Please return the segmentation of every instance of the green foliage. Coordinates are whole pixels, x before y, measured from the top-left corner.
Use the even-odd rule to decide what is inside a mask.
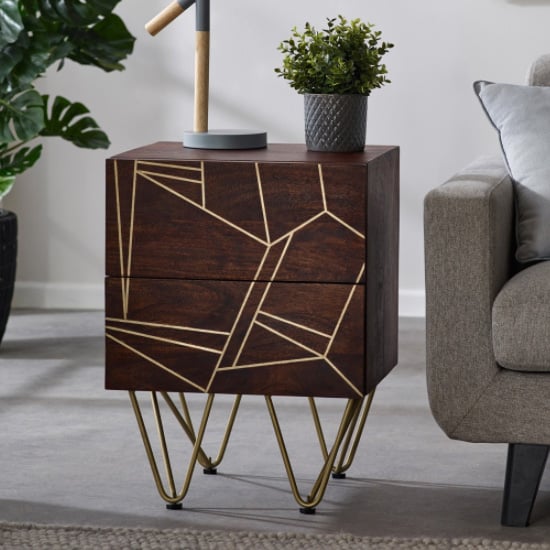
[[[28,142],[42,136],[58,136],[80,147],[89,148],[106,148],[109,144],[108,137],[88,114],[89,110],[81,103],[72,101],[60,96],[54,98],[50,108],[50,98],[35,90],[35,81],[43,75],[50,66],[57,64],[58,71],[62,68],[66,59],[85,65],[91,65],[108,72],[125,69],[122,62],[132,51],[135,38],[130,34],[122,20],[112,12],[120,0],[0,0],[0,198],[12,188],[16,176],[35,164],[41,155],[42,145],[27,146]]]
[[[318,32],[310,23],[306,23],[304,31],[300,32],[294,27],[290,38],[282,42],[278,48],[284,55],[282,67],[274,69],[276,73],[290,82],[291,87],[302,93],[333,94],[354,94],[369,95],[372,90],[390,82],[386,76],[387,70],[381,59],[394,45],[381,40],[381,31],[374,31],[374,25],[354,19],[349,22],[340,14],[337,18],[327,18],[327,28]]]
[[[109,145],[109,141],[105,133],[100,130],[96,122],[90,116],[83,116],[90,112],[82,103],[72,103],[64,97],[58,96],[55,98],[50,114],[47,113],[47,109],[49,97],[43,96],[44,102],[46,109],[45,125],[41,132],[41,136],[59,136],[77,146],[87,148],[107,148]]]

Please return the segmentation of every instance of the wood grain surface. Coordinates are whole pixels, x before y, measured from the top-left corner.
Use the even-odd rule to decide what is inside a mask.
[[[375,387],[397,362],[397,303],[399,192],[399,148],[386,146],[368,147],[364,153],[340,154],[311,153],[298,145],[270,145],[266,150],[238,151],[206,151],[182,148],[181,144],[162,142],[115,156],[107,161],[106,252],[106,388],[127,389],[347,397],[360,397]]]

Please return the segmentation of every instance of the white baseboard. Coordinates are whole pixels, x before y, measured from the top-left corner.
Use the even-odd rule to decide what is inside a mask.
[[[399,291],[399,316],[404,317],[425,317],[425,290],[409,289],[403,289]]]
[[[70,309],[87,309],[100,310],[104,309],[104,288],[103,284],[46,283],[42,282],[16,282],[14,292],[12,307],[17,308]]]
[[[102,310],[104,306],[104,288],[102,284],[41,283],[37,282],[16,282],[13,303],[14,308],[74,309],[87,309]],[[399,315],[403,317],[425,317],[425,295],[424,290],[404,289],[399,291]]]

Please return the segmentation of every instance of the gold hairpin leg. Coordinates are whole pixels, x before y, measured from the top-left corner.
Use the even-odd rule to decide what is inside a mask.
[[[177,492],[165,434],[162,417],[156,392],[151,392],[151,398],[156,427],[159,439],[160,451],[164,465],[167,488],[163,482],[143,417],[140,406],[134,391],[130,391],[129,395],[157,489],[162,499],[166,501],[168,508],[181,508],[181,502],[187,493],[197,461],[210,473],[215,473],[215,467],[222,461],[240,402],[240,396],[236,397],[217,458],[213,461],[206,454],[202,448],[202,443],[215,395],[208,394],[197,434],[195,432],[184,395],[180,394],[183,413],[178,410],[174,402],[166,392],[160,392],[166,403],[192,444],[192,450],[185,478],[181,489]]]
[[[345,472],[350,468],[355,456],[359,442],[361,438],[374,396],[376,390],[372,390],[368,395],[360,399],[360,405],[357,409],[352,419],[339,455],[332,470],[333,470],[332,477],[336,479],[342,479],[346,477]],[[326,443],[314,398],[308,398],[322,454],[325,460],[329,457]]]
[[[319,436],[327,452],[320,472],[310,492],[305,498],[300,494],[284,440],[273,402],[270,396],[265,396],[267,406],[273,425],[276,437],[281,453],[287,475],[293,495],[300,507],[300,511],[304,513],[314,513],[316,506],[319,504],[323,497],[340,448],[350,429],[353,431],[354,422],[362,405],[362,399],[348,399],[334,442],[330,451],[327,450],[324,436]],[[320,429],[320,423],[317,416],[316,426],[318,429],[318,436]]]
[[[241,401],[241,395],[236,395],[234,401],[219,450],[217,456],[214,460],[203,451],[202,446],[199,450],[198,455],[198,461],[204,469],[204,473],[211,474],[215,474],[217,468],[223,459],[234,423]],[[178,422],[193,445],[195,444],[196,438],[193,423],[189,411],[186,399],[184,393],[179,393],[180,403],[182,414],[167,392],[160,392],[171,411]]]
[[[160,472],[135,391],[130,391],[129,395],[158,492],[167,503],[168,508],[181,508],[181,502],[187,494],[197,461],[203,466],[205,473],[216,473],[216,468],[223,459],[241,400],[241,395],[237,395],[234,400],[217,456],[214,460],[204,452],[202,445],[215,394],[208,394],[197,433],[195,430],[184,393],[179,393],[179,408],[167,392],[159,392],[166,404],[192,445],[192,451],[184,481],[179,491],[177,490],[160,407],[157,392],[151,392],[151,401],[155,425],[159,440],[160,453],[164,467],[164,479]],[[360,399],[349,399],[345,407],[334,442],[329,450],[323,431],[314,398],[308,399],[324,461],[317,477],[308,495],[304,497],[300,494],[273,402],[269,395],[265,398],[292,492],[303,513],[314,513],[316,506],[322,501],[331,473],[336,477],[345,477],[345,472],[352,464],[374,395],[374,391],[367,396]]]
[[[368,395],[362,398],[361,407],[358,407],[355,419],[352,426],[348,432],[345,443],[341,450],[340,457],[333,469],[333,478],[344,478],[346,472],[350,467],[354,459],[364,428],[371,406],[375,392],[374,388]],[[355,424],[360,416],[359,425]],[[349,448],[351,442],[351,450]]]

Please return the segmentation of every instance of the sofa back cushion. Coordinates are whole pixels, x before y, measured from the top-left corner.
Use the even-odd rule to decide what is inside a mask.
[[[500,141],[506,164],[514,183],[516,206],[516,259],[520,262],[529,262],[550,259],[550,88],[546,87],[493,83],[485,81],[474,82],[474,88],[490,120],[499,133]]]

